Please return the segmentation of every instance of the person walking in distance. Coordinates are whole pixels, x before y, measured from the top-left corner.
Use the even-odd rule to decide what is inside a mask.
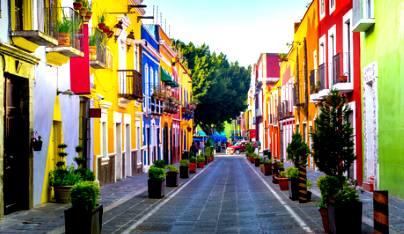
[[[190,146],[190,151],[193,151],[194,155],[196,156],[198,152],[198,149],[196,141],[195,143],[194,141],[191,147]]]

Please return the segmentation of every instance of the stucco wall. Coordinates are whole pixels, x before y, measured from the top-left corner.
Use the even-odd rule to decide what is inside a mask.
[[[378,135],[379,139],[378,143],[379,161],[379,189],[384,190],[389,190],[389,194],[404,198],[404,186],[396,186],[402,183],[402,179],[404,175],[404,149],[402,146],[402,139],[404,139],[404,127],[402,123],[402,114],[404,95],[404,84],[402,81],[404,74],[404,58],[402,46],[404,42],[404,32],[402,22],[404,22],[404,1],[395,0],[393,1],[374,1],[375,16],[376,22],[374,26],[368,29],[367,33],[361,33],[361,68],[363,69],[371,63],[377,61],[378,65],[377,91],[378,101]],[[362,108],[364,104],[362,100]]]

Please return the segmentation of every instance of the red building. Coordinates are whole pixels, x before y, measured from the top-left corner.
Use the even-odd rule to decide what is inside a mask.
[[[360,73],[360,34],[352,32],[353,22],[352,0],[318,0],[319,38],[319,79],[321,83],[325,84],[325,89],[320,92],[320,97],[327,96],[330,89],[337,89],[346,95],[349,104],[352,110],[352,114],[349,118],[354,129],[355,141],[355,150],[358,158],[347,174],[348,178],[354,179],[358,180],[360,187],[363,181],[362,176],[362,122],[360,117],[361,111],[361,95],[360,84],[361,80]]]

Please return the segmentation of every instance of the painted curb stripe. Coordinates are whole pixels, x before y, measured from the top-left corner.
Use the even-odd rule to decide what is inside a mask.
[[[275,190],[272,189],[269,185],[258,173],[251,165],[245,161],[261,180],[264,184],[271,192],[277,199],[285,208],[292,216],[301,227],[301,228],[307,232],[312,233],[314,233],[307,225],[292,209],[292,208],[283,201]]]

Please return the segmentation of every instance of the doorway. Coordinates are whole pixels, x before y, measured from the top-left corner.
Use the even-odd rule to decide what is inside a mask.
[[[120,123],[117,123],[116,126],[116,158],[115,162],[116,167],[115,172],[115,177],[118,181],[118,179],[122,179],[122,139],[122,128]]]
[[[135,163],[131,160],[131,125],[127,124],[125,126],[126,131],[124,132],[126,133],[125,138],[125,170],[124,177],[133,175],[132,174],[131,170],[132,168],[132,167],[131,163]]]
[[[169,158],[168,157],[168,127],[166,126],[164,126],[163,131],[163,151],[165,164],[167,165],[168,163]]]
[[[29,156],[30,152],[29,141],[30,137],[29,132],[29,96],[28,79],[22,78],[8,74],[4,77],[4,94],[5,92],[4,107],[5,110],[4,117],[4,176],[3,180],[4,184],[3,190],[4,194],[5,215],[15,211],[29,208],[29,170]]]

